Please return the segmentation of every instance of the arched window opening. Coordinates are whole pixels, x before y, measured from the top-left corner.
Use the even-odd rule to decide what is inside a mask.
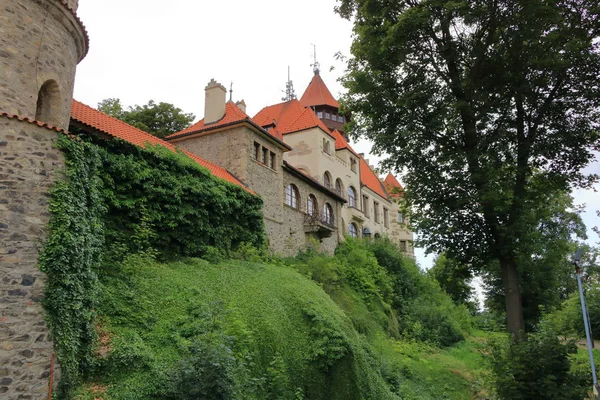
[[[331,154],[330,146],[330,142],[325,138],[323,138],[323,151],[328,154]]]
[[[343,192],[343,185],[340,179],[338,179],[340,178],[336,179],[335,187],[335,191],[338,195],[342,196]]]
[[[358,228],[356,224],[355,223],[351,223],[349,226],[349,235],[354,238],[357,238],[358,236]]]
[[[323,183],[324,181],[324,186],[330,189],[332,188],[331,179],[332,181],[331,175],[327,170],[324,174],[324,178]]]
[[[328,225],[333,226],[334,224],[333,207],[328,203],[327,202],[324,206],[323,222]]]
[[[299,195],[298,188],[293,184],[289,184],[286,189],[285,200],[285,204],[295,209],[298,209],[299,201]]]
[[[357,208],[356,203],[356,191],[351,185],[348,189],[348,195],[349,207]]]
[[[50,125],[58,126],[60,124],[61,110],[61,96],[59,87],[55,80],[49,80],[43,84],[39,91],[36,107],[36,111],[35,120],[46,123]]]
[[[311,195],[308,196],[307,203],[307,211],[308,215],[312,216],[317,212],[318,208],[317,201],[315,196],[311,194]]]

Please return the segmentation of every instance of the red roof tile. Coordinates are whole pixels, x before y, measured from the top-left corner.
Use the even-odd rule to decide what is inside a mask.
[[[137,146],[144,147],[148,144],[153,145],[160,145],[174,152],[179,150],[202,166],[208,169],[214,176],[244,188],[249,192],[254,193],[244,185],[244,184],[223,168],[207,161],[191,153],[177,148],[173,145],[161,139],[147,133],[126,123],[101,112],[75,100],[72,102],[71,114],[71,118],[76,121],[116,138],[119,138]]]
[[[286,102],[277,104],[263,108],[252,120],[261,127],[268,127],[274,125],[273,127],[268,129],[268,132],[277,137],[281,137],[286,134],[295,132],[306,129],[318,127],[331,136],[331,134],[323,122],[317,116],[312,109],[306,108],[296,99]]]
[[[404,188],[396,178],[395,176],[389,173],[384,181],[384,186],[387,191],[390,195],[390,197],[397,198],[403,197]]]
[[[15,119],[24,122],[32,124],[51,130],[58,132],[67,133],[64,129],[51,125],[47,124],[47,123],[28,118],[29,117],[24,117],[16,115],[3,112],[0,112],[0,117],[4,117],[10,119]]]
[[[389,199],[389,197],[381,182],[375,173],[371,169],[362,157],[360,157],[360,177],[362,185],[367,187],[385,199]]]
[[[339,109],[340,106],[338,101],[334,98],[319,74],[315,74],[313,78],[302,96],[300,102],[303,106],[308,107],[327,105]]]
[[[336,141],[335,142],[335,146],[336,150],[340,150],[347,149],[352,153],[358,157],[358,155],[352,148],[344,137],[338,130],[334,130],[332,133]]]
[[[195,124],[179,132],[167,136],[167,139],[171,139],[191,133],[197,133],[205,130],[212,129],[250,119],[248,115],[232,102],[230,101],[226,103],[225,115],[220,120],[210,124],[205,124],[203,119]]]

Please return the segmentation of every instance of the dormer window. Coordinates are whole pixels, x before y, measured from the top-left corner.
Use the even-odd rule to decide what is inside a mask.
[[[330,113],[329,112],[325,112],[325,119],[330,119]]]
[[[344,123],[344,117],[340,115],[338,117],[338,122],[343,123]]]
[[[323,113],[322,111],[318,111],[317,114],[318,118],[321,119],[323,118]]]

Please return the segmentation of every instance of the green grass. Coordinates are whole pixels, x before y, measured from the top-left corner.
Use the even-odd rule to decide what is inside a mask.
[[[470,340],[444,350],[418,343],[391,339],[386,331],[386,310],[382,308],[371,311],[350,288],[343,287],[331,297],[318,285],[290,268],[229,260],[218,265],[195,259],[164,265],[144,258],[132,258],[126,263],[100,271],[102,290],[99,310],[99,330],[102,345],[97,349],[97,361],[79,392],[79,399],[167,399],[177,372],[182,366],[181,361],[190,355],[190,347],[195,340],[210,341],[216,338],[231,338],[233,355],[245,361],[233,371],[239,399],[378,399],[472,399],[477,392],[483,364],[480,339]],[[304,393],[299,398],[291,393]]]

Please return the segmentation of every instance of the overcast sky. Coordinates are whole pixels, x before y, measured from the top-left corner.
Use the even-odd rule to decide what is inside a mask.
[[[90,38],[90,50],[88,56],[79,64],[75,88],[75,99],[94,107],[105,98],[120,98],[124,105],[144,104],[151,100],[172,103],[202,119],[204,107],[204,88],[212,77],[229,88],[233,81],[233,100],[246,100],[248,114],[252,116],[265,106],[280,102],[284,94],[289,65],[296,92],[299,98],[312,78],[313,44],[317,46],[317,58],[321,66],[321,75],[334,96],[338,97],[343,88],[337,81],[344,71],[344,64],[335,58],[336,52],[348,56],[351,43],[351,24],[334,13],[335,0],[306,0],[300,3],[280,0],[231,1],[151,0],[81,0],[78,13],[88,30]],[[596,192],[576,192],[576,202],[588,204],[584,217],[589,228],[600,223],[593,210],[600,208],[600,195]],[[431,257],[425,258],[422,251],[417,251],[417,258],[423,267],[431,266]],[[354,143],[355,151],[368,153],[370,148],[367,142]],[[600,173],[600,167],[596,163],[590,170]]]

